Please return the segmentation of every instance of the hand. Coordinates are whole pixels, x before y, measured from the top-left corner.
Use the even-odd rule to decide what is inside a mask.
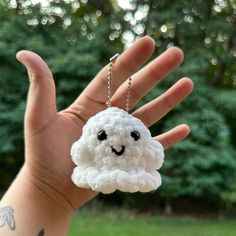
[[[77,99],[76,101],[63,111],[57,112],[56,107],[56,97],[55,86],[52,74],[45,62],[35,53],[27,51],[20,51],[17,55],[17,59],[26,66],[29,76],[30,84],[27,107],[25,117],[25,163],[23,169],[32,182],[48,195],[54,192],[56,197],[60,198],[61,203],[74,208],[79,207],[97,195],[97,193],[91,190],[78,188],[72,183],[71,178],[72,171],[74,167],[70,157],[70,150],[72,143],[80,137],[83,127],[88,119],[100,111],[106,109],[107,95],[107,75],[108,67],[106,66],[102,69]],[[121,55],[117,59],[113,66],[113,88],[114,94],[112,98],[112,105],[123,108],[127,92],[127,83],[126,79],[132,75],[132,97],[130,103],[130,109],[149,91],[162,79],[183,62],[183,54],[181,50],[174,47],[169,49],[147,65],[138,71],[137,70],[153,53],[155,46],[154,41],[148,36],[142,38],[135,43]],[[193,86],[191,80],[184,77],[163,94],[135,111],[133,115],[140,118],[148,127],[159,120],[191,93]],[[171,130],[154,138],[158,140],[167,148],[184,139],[189,134],[189,129],[187,125],[180,125]]]

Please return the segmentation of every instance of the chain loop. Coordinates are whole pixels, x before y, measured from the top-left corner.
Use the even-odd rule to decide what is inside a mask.
[[[108,66],[108,84],[107,88],[108,92],[108,97],[107,106],[110,107],[111,107],[111,103],[112,91],[112,68],[113,64],[119,55],[120,54],[115,54],[111,59],[110,57],[110,62]]]
[[[112,80],[111,74],[112,76],[112,62],[110,62],[108,68],[108,84],[107,88],[108,90],[108,99],[107,103],[108,107],[111,107],[111,98],[112,94],[111,93],[112,89],[111,78]]]
[[[128,112],[129,111],[129,107],[131,98],[131,85],[132,79],[133,78],[129,77],[128,82],[128,88],[126,102],[126,111]]]
[[[107,87],[108,93],[108,97],[107,106],[109,107],[113,106],[111,105],[112,89],[112,70],[113,64],[119,55],[120,54],[115,54],[111,59],[110,57],[110,62],[108,66],[108,83]],[[131,98],[131,85],[132,79],[133,78],[129,77],[128,82],[128,88],[126,100],[126,106],[125,108],[127,112],[129,111],[129,107]]]

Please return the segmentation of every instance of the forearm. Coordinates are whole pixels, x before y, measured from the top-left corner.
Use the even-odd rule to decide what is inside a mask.
[[[0,235],[6,236],[15,235],[20,236],[33,235],[39,235],[62,236],[67,235],[68,230],[73,212],[72,208],[68,205],[66,205],[59,193],[45,184],[34,179],[27,173],[27,169],[24,167],[19,174],[3,198],[0,203]]]

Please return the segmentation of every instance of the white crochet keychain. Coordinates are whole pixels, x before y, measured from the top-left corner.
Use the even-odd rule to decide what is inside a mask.
[[[76,166],[74,169],[71,177],[73,182],[79,187],[84,188],[90,188],[96,191],[107,194],[118,190],[126,192],[146,192],[157,189],[161,184],[161,177],[157,170],[162,166],[164,158],[164,149],[160,142],[153,139],[149,130],[142,121],[128,113],[131,94],[131,76],[128,81],[128,92],[126,102],[126,111],[116,107],[111,107],[112,66],[119,54],[117,54],[110,59],[108,75],[108,108],[98,113],[89,119],[84,127],[80,139],[73,144],[71,150],[72,159]]]

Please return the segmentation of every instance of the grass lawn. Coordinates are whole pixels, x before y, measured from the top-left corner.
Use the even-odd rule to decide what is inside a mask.
[[[130,236],[153,236],[151,235],[159,236],[236,236],[236,220],[216,220],[206,219],[184,218],[172,218],[160,216],[151,217],[149,216],[137,216],[129,214],[126,212],[117,212],[95,213],[82,210],[76,213],[73,219],[70,231],[69,236]]]

